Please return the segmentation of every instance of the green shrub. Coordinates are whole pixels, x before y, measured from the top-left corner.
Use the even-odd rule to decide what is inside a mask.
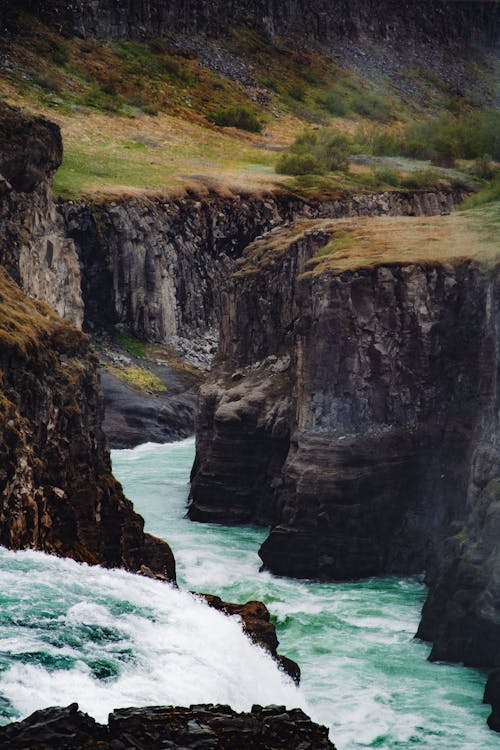
[[[242,105],[238,105],[214,113],[210,118],[212,122],[222,127],[234,127],[251,132],[261,133],[263,127],[262,123],[254,112],[250,109]]]
[[[491,183],[481,191],[471,196],[462,204],[461,208],[474,208],[486,204],[500,202],[500,173],[497,173]]]
[[[374,175],[377,180],[381,183],[396,187],[401,184],[401,180],[399,172],[395,168],[384,166],[386,167],[381,167],[374,170]]]
[[[431,189],[435,188],[439,185],[440,177],[436,172],[428,168],[427,170],[423,170],[412,172],[401,179],[401,186],[410,189]]]
[[[289,153],[281,156],[276,165],[276,173],[295,176],[311,174],[323,174],[325,169],[321,162],[311,154],[305,153]]]
[[[304,102],[306,95],[305,88],[298,83],[292,83],[288,88],[288,93],[290,97],[297,101]]]
[[[330,171],[347,171],[349,166],[349,150],[350,142],[348,136],[341,134],[334,134],[330,131],[325,129],[317,132],[307,131],[298,136],[290,149],[290,153],[283,155],[278,161],[276,168],[277,173],[296,175],[321,174]]]
[[[354,112],[370,119],[385,122],[391,118],[391,108],[386,99],[370,92],[365,91],[353,93],[351,97],[351,105]]]
[[[332,136],[325,135],[323,139],[319,138],[319,144],[320,154],[323,156],[327,170],[332,171],[348,171],[349,166],[350,142],[349,138],[344,133]]]
[[[490,180],[496,175],[496,171],[491,162],[491,158],[488,154],[483,156],[477,157],[470,168],[470,173],[479,179]]]
[[[348,114],[349,108],[346,98],[339,93],[329,93],[318,102],[321,107],[331,114],[337,116],[344,116]]]

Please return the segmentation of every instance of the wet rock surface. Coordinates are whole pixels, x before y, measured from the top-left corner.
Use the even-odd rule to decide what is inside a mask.
[[[6,750],[85,750],[98,747],[104,750],[154,750],[162,748],[221,750],[336,750],[329,740],[327,728],[314,724],[301,709],[288,710],[283,706],[253,706],[249,713],[237,713],[227,706],[211,705],[194,705],[189,708],[157,707],[119,709],[110,714],[107,726],[96,723],[92,718],[78,710],[78,704],[74,703],[65,708],[49,708],[36,712],[22,722],[0,727],[0,744]]]
[[[492,712],[488,719],[488,724],[491,729],[500,733],[500,669],[495,669],[489,676],[484,695],[484,703],[491,704]]]
[[[228,603],[213,595],[207,594],[198,594],[207,602],[209,606],[230,616],[236,616],[240,618],[244,632],[258,645],[269,653],[286,673],[299,685],[300,679],[300,668],[297,663],[285,656],[278,654],[277,650],[279,645],[275,627],[270,621],[270,613],[264,603],[259,601],[253,601],[242,604]]]
[[[29,300],[0,268],[0,544],[13,549],[32,548],[86,562],[136,571],[142,563],[175,581],[175,565],[171,551],[166,543],[143,532],[144,521],[135,511],[112,475],[108,448],[102,426],[103,402],[98,380],[97,360],[90,350],[88,337],[60,318],[46,305]]]

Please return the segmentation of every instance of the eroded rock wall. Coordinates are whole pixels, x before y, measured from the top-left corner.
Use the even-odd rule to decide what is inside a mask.
[[[394,191],[379,194],[356,196],[346,194],[331,200],[306,202],[287,195],[271,194],[261,196],[245,195],[172,198],[130,199],[108,201],[96,206],[70,202],[60,202],[60,210],[65,222],[67,235],[75,242],[82,269],[82,291],[85,310],[85,326],[89,330],[123,323],[139,337],[147,341],[164,342],[176,337],[196,339],[217,328],[219,319],[220,293],[235,261],[251,241],[271,228],[299,217],[327,217],[398,215],[425,215],[449,213],[465,194],[459,190],[433,192]]]
[[[470,261],[382,264],[337,272],[312,273],[308,261],[329,240],[324,231],[312,230],[281,246],[279,238],[264,253],[255,242],[225,291],[219,362],[201,391],[197,429],[197,455],[193,472],[190,517],[198,521],[271,523],[272,529],[260,552],[265,566],[278,574],[324,579],[346,579],[393,573],[415,573],[427,567],[431,590],[419,634],[435,642],[433,656],[484,665],[498,663],[498,574],[498,484],[500,473],[498,442],[498,294],[499,270]]]
[[[54,124],[40,118],[32,119],[26,117],[17,109],[1,104],[0,109],[0,262],[29,296],[48,302],[59,314],[80,328],[83,321],[83,303],[81,294],[79,261],[72,240],[66,237],[64,224],[53,199],[52,190],[52,177],[62,159],[62,143],[59,128]]]
[[[90,350],[88,337],[60,318],[45,304],[29,300],[1,268],[0,270],[0,544],[15,550],[31,548],[70,557],[79,561],[136,571],[143,564],[175,581],[175,565],[168,544],[142,532],[144,523],[112,475],[109,453],[101,426],[104,408],[98,380],[97,361]]]
[[[72,2],[37,0],[24,0],[24,5],[43,19],[65,33],[81,35],[121,38],[147,38],[176,33],[204,33],[220,35],[230,23],[234,25],[251,24],[271,36],[297,34],[303,39],[331,43],[340,37],[353,40],[367,38],[377,40],[390,40],[398,44],[403,39],[411,38],[413,45],[422,40],[436,40],[442,43],[489,41],[495,38],[495,19],[499,19],[492,2],[460,2],[431,0],[424,5],[416,5],[409,1],[379,0],[287,0],[283,2],[279,0],[233,0],[229,2],[200,0],[133,0],[129,2],[114,2],[110,0],[81,0]]]

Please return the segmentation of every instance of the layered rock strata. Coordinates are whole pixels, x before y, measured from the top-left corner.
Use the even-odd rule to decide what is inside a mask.
[[[80,327],[83,321],[83,302],[81,293],[79,261],[73,241],[66,236],[64,223],[56,207],[52,193],[52,178],[62,159],[62,143],[59,127],[41,118],[27,118],[17,109],[1,104],[0,109],[0,262],[29,296],[48,302],[60,315]]]
[[[446,223],[412,223],[407,234],[403,218],[382,231],[383,219],[370,223],[382,233],[371,238],[368,222],[351,236],[354,227],[345,222],[314,224],[272,234],[250,246],[224,292],[219,363],[201,391],[197,427],[197,451],[189,512],[191,519],[229,523],[254,522],[273,526],[260,552],[264,565],[279,574],[325,579],[345,579],[392,573],[414,573],[427,567],[431,590],[419,634],[434,641],[434,656],[484,665],[499,663],[498,517],[498,346],[499,267],[493,258],[470,260],[464,246],[462,259],[454,241],[439,243],[459,221],[458,239],[480,245],[480,238],[463,235],[468,219],[463,216]],[[398,236],[427,242],[430,252],[409,248],[410,261],[397,260]],[[389,238],[393,233],[396,250],[391,256]],[[356,251],[356,236],[367,248]]]
[[[166,543],[143,532],[144,520],[137,514],[112,475],[109,454],[102,429],[103,405],[98,379],[96,358],[90,351],[88,337],[60,318],[45,304],[27,299],[16,284],[0,268],[0,544],[13,549],[31,548],[72,558],[78,561],[137,571],[142,563],[171,580],[175,580],[175,565],[171,551]]]
[[[237,713],[227,706],[194,705],[189,708],[159,707],[119,709],[110,714],[108,724],[102,726],[80,711],[76,703],[64,708],[50,708],[35,712],[24,721],[0,727],[0,743],[5,750],[79,750],[98,747],[104,750],[135,750],[167,748],[183,750],[187,748],[238,750],[290,750],[295,747],[304,750],[335,750],[334,745],[328,740],[328,729],[313,723],[301,709],[288,710],[283,706],[253,706],[249,713]]]

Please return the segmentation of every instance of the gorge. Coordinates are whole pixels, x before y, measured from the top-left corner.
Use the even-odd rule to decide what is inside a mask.
[[[498,730],[500,647],[500,516],[499,399],[500,293],[497,201],[462,210],[463,200],[495,178],[466,178],[467,166],[448,156],[419,184],[411,158],[362,155],[329,184],[325,174],[272,181],[268,166],[289,144],[304,116],[312,133],[322,133],[323,113],[302,114],[311,101],[293,80],[286,94],[257,75],[258,54],[284,56],[281,37],[306,45],[349,64],[352,76],[371,71],[370,85],[416,99],[414,114],[444,93],[435,79],[445,73],[454,105],[473,110],[472,90],[487,108],[495,102],[487,84],[494,65],[498,7],[488,3],[434,3],[417,11],[406,3],[294,3],[230,4],[238,40],[227,48],[221,40],[234,26],[222,21],[220,4],[140,2],[102,3],[7,3],[1,20],[8,103],[0,101],[0,541],[7,570],[29,570],[45,584],[46,568],[71,582],[49,617],[98,629],[107,650],[115,638],[113,617],[129,617],[124,597],[108,611],[107,593],[89,615],[74,597],[82,564],[127,570],[85,572],[98,588],[131,587],[140,601],[159,595],[163,626],[178,609],[207,624],[192,648],[168,631],[176,652],[190,651],[189,673],[203,649],[203,637],[229,619],[175,589],[176,570],[169,529],[148,517],[148,506],[134,497],[151,535],[112,473],[108,444],[121,448],[197,435],[187,515],[223,546],[247,538],[259,548],[267,591],[235,592],[235,600],[263,599],[272,611],[277,577],[290,576],[303,591],[341,591],[355,581],[398,595],[407,587],[421,604],[421,574],[428,588],[417,635],[432,645],[430,658],[492,671],[485,697],[493,706],[489,727]],[[80,105],[66,95],[63,84],[81,56],[101,74],[95,49],[112,71],[115,57],[156,55],[180,90],[169,90],[169,120],[135,95],[133,108],[123,101],[124,72],[97,92],[76,78],[69,87],[70,97],[110,97],[124,112],[98,114],[80,140],[91,149],[110,149],[102,123],[129,117],[120,153],[135,152],[154,173],[163,144],[157,135],[184,118],[185,135],[202,140],[202,151],[169,188],[110,182],[105,191],[53,191],[53,178],[63,159],[61,129],[46,117],[22,112],[31,60],[21,45],[17,23],[54,57],[56,85],[38,75],[40,99],[73,140]],[[247,651],[244,697],[238,704],[234,662],[214,642],[209,667],[229,689],[172,693],[173,704],[227,702],[247,718],[204,706],[182,716],[184,722],[233,722],[260,736],[275,713],[280,741],[292,730],[296,746],[329,747],[325,732],[299,713],[251,708],[258,701],[298,706],[336,731],[336,723],[310,709],[265,654]],[[266,107],[269,128],[263,135],[230,134],[233,146],[250,152],[244,167],[218,176],[208,142],[227,130],[195,103],[194,79],[217,74],[213,90]],[[130,722],[140,734],[150,720],[155,732],[180,717],[124,715],[99,728],[70,705],[65,713],[44,714],[39,721],[61,722],[62,732],[88,731],[107,743]],[[109,679],[121,687],[112,699],[144,705],[150,689],[120,692],[126,668],[93,655],[83,660],[87,690]],[[5,722],[36,709],[31,697],[17,700],[17,667],[8,656]],[[363,120],[349,144],[399,131],[392,113],[384,126]],[[425,53],[432,74],[413,82],[411,65]],[[31,724],[1,730],[13,748]],[[273,643],[276,635],[265,613],[255,630]],[[80,669],[76,651],[63,655],[50,643],[70,671]],[[237,652],[248,645],[236,623],[230,636]],[[368,739],[386,748],[401,740],[381,733]],[[408,40],[408,68],[402,69],[401,29]],[[256,58],[245,58],[246,33],[259,50]],[[243,612],[236,605],[210,600],[225,612]],[[51,665],[44,678],[62,695]],[[73,559],[75,563],[46,559],[32,550]],[[348,101],[356,102],[355,84],[349,78]],[[270,681],[261,698],[253,683]],[[296,674],[294,664],[281,657],[286,672]],[[126,576],[142,571],[137,585]],[[352,734],[341,742],[357,747]],[[263,669],[255,676],[252,659]]]

